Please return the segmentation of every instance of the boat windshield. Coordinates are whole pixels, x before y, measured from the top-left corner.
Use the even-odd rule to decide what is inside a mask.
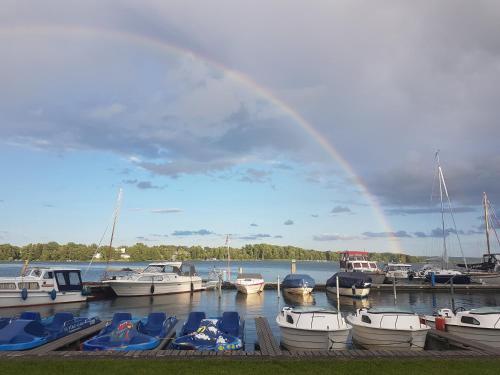
[[[40,269],[36,268],[28,268],[23,274],[22,276],[25,277],[31,276],[32,277],[37,277],[37,278],[41,276],[42,272]]]
[[[144,273],[159,273],[164,272],[165,266],[161,265],[149,265],[144,271]]]
[[[494,307],[483,307],[475,309],[470,310],[470,313],[473,314],[481,315],[492,314],[500,314],[500,307],[496,306]]]
[[[369,314],[370,313],[377,314],[415,314],[415,313],[411,308],[407,307],[400,307],[394,306],[390,307],[386,307],[380,306],[382,307],[375,307],[368,309]]]
[[[300,313],[298,314],[307,313],[333,313],[337,314],[337,310],[334,308],[330,308],[326,309],[322,308],[312,307],[300,306],[302,307],[296,307],[291,310],[295,313]]]

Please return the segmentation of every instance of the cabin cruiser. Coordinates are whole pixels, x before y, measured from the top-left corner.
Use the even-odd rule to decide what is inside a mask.
[[[143,271],[124,276],[114,276],[110,279],[103,281],[103,284],[109,285],[118,296],[142,296],[192,292],[202,290],[202,281],[201,277],[197,275],[193,265],[184,264],[181,262],[159,262],[149,264]]]
[[[298,308],[284,307],[277,317],[276,322],[280,328],[281,344],[287,349],[291,351],[317,351],[346,349],[348,340],[349,333],[352,327],[345,321],[340,312],[332,310],[327,310],[313,307],[309,308]]]
[[[455,335],[463,338],[467,341],[474,341],[500,349],[500,307],[480,307],[482,308],[472,309],[467,311],[462,308],[457,309],[454,313],[451,309],[445,308],[438,310],[436,315],[424,317],[425,323],[436,329],[446,331]]]
[[[339,295],[344,296],[356,297],[360,298],[367,297],[370,291],[371,285],[371,277],[363,272],[338,272],[328,279],[326,283],[326,288],[327,292],[337,293],[337,286],[339,289]],[[337,278],[338,282],[339,285],[337,285]]]
[[[358,309],[354,315],[347,316],[347,322],[353,326],[353,342],[369,349],[381,350],[386,348],[400,350],[424,350],[427,333],[432,328],[421,322],[419,316],[413,311],[396,307],[376,307],[378,308]]]
[[[413,269],[411,264],[401,263],[388,263],[384,269],[385,274],[387,279],[391,281],[395,279],[407,279],[411,280],[415,277],[415,273]]]
[[[349,272],[363,272],[370,276],[374,284],[383,284],[385,277],[385,273],[382,271],[380,269],[375,261],[368,260],[368,252],[364,251],[345,251],[341,252],[341,256],[339,264],[342,271]]]
[[[245,294],[250,294],[261,293],[264,288],[265,282],[261,274],[254,274],[240,273],[237,277],[235,284],[236,288],[237,288],[238,292]]]
[[[431,283],[444,284],[451,283],[452,280],[454,284],[471,284],[471,277],[468,275],[456,270],[450,269],[435,269],[431,268],[424,271],[424,276],[426,281]]]
[[[84,295],[80,269],[72,269],[49,267],[33,267],[27,269],[18,277],[0,277],[0,307],[14,307],[55,304],[59,303],[82,302],[88,298]]]
[[[281,284],[281,288],[286,292],[291,294],[304,295],[310,294],[313,290],[315,286],[315,282],[313,278],[308,275],[304,274],[288,274],[283,280]]]

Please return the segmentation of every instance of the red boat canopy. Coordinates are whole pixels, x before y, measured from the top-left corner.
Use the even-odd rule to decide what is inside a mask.
[[[348,255],[356,255],[367,256],[369,253],[366,251],[361,251],[353,250],[355,251],[349,250],[347,251],[338,251],[337,253]]]

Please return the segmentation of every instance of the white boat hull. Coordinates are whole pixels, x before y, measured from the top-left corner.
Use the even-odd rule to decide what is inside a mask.
[[[500,285],[500,274],[482,275],[474,275],[473,273],[469,273],[471,274],[467,274],[471,277],[471,281],[474,283],[478,283],[488,285]]]
[[[342,296],[346,296],[358,298],[363,298],[368,296],[370,291],[370,288],[339,288],[339,294]],[[327,287],[327,291],[331,293],[336,294],[337,292],[337,288],[335,287]]]
[[[291,351],[316,351],[337,350],[346,349],[347,347],[348,340],[350,329],[346,329],[333,331],[322,331],[304,330],[280,326],[281,344],[287,349]]]
[[[144,282],[125,280],[110,280],[103,282],[109,285],[113,290],[117,296],[142,296],[157,295],[181,293],[203,290],[201,278],[193,278],[193,280],[189,280],[170,282],[158,282],[153,284],[150,282]]]
[[[55,300],[53,300],[48,292],[44,291],[29,291],[27,298],[23,300],[19,291],[12,292],[0,292],[0,308],[12,307],[16,307],[59,304],[64,303],[85,302],[88,298],[80,293],[82,292],[57,292]]]
[[[301,287],[299,288],[284,288],[283,290],[287,293],[297,295],[307,295],[312,293],[313,289],[312,287]]]
[[[238,291],[239,292],[245,294],[251,294],[260,293],[263,291],[265,283],[251,284],[240,284],[236,283],[236,287]]]
[[[473,341],[481,343],[496,348],[500,348],[500,329],[481,328],[477,327],[462,326],[446,323],[446,331],[457,336],[464,338],[466,343],[468,341]],[[433,328],[435,328],[435,321],[431,320],[426,320],[427,324]]]
[[[367,349],[376,350],[382,350],[386,349],[397,350],[424,350],[427,333],[429,329],[413,330],[399,330],[369,327],[358,325],[353,325],[352,333],[353,337],[353,342],[362,346]]]

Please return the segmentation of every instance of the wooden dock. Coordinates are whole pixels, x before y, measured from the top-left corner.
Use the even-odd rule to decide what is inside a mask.
[[[258,340],[258,344],[262,355],[277,356],[283,355],[281,350],[280,346],[276,339],[272,333],[268,320],[264,317],[256,317],[255,320],[256,329]]]

